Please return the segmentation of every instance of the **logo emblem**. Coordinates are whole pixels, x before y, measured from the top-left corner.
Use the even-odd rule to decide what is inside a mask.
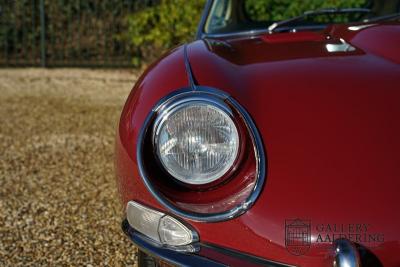
[[[293,219],[295,220],[285,220],[285,246],[288,251],[292,254],[298,256],[303,255],[308,252],[311,244],[311,224],[309,220]]]

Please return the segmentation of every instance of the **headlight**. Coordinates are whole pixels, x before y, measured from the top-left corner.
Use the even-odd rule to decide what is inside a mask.
[[[185,88],[175,91],[158,102],[152,109],[145,119],[138,135],[136,153],[138,170],[144,184],[154,198],[172,213],[195,221],[210,222],[228,220],[240,215],[251,207],[261,192],[265,178],[266,161],[261,138],[256,127],[247,111],[232,97],[221,91],[207,87],[196,86],[196,90]]]
[[[210,101],[194,99],[188,99],[170,107],[161,113],[153,128],[153,143],[158,157],[162,165],[168,173],[178,180],[185,183],[195,185],[200,185],[210,183],[220,178],[231,169],[238,155],[239,147],[239,137],[238,130],[232,118],[232,113],[226,105],[214,101]]]

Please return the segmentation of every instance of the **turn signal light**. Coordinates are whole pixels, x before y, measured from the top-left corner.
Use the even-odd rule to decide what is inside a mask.
[[[198,235],[194,230],[190,229],[178,220],[161,212],[151,209],[131,200],[127,205],[126,211],[129,224],[132,228],[160,244],[170,246],[183,246],[191,244],[198,241]]]

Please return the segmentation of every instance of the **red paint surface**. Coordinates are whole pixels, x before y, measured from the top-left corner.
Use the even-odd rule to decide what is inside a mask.
[[[384,266],[393,267],[400,266],[400,215],[399,211],[400,195],[400,53],[399,24],[373,25],[358,31],[349,31],[343,26],[329,29],[332,39],[297,38],[295,42],[267,42],[263,36],[245,39],[225,39],[223,43],[196,41],[189,46],[189,58],[198,84],[214,87],[229,93],[249,112],[256,124],[264,142],[268,164],[266,183],[260,197],[249,211],[234,220],[217,223],[204,223],[190,222],[199,232],[201,240],[248,253],[268,259],[303,266],[331,266],[331,245],[314,242],[318,236],[317,225],[368,224],[368,234],[378,233],[384,235],[384,241],[375,243],[370,249],[379,259]],[[178,48],[151,67],[134,88],[122,113],[116,145],[117,157],[117,171],[123,203],[133,199],[165,211],[145,188],[137,170],[135,149],[138,134],[145,118],[159,99],[180,88],[188,86],[183,60],[183,48]],[[311,220],[313,241],[307,255],[294,256],[285,249],[285,220],[297,218]],[[325,44],[337,42],[341,38],[354,47],[356,51],[329,53]]]
[[[271,43],[287,43],[296,42],[313,41],[320,42],[322,41],[327,37],[317,32],[309,32],[305,31],[307,32],[298,32],[294,33],[290,32],[286,32],[278,34],[266,34],[259,37],[266,42]]]

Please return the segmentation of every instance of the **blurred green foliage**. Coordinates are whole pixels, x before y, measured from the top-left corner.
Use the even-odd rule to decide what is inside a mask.
[[[132,43],[137,49],[137,53],[133,60],[135,64],[140,64],[141,59],[151,60],[158,56],[161,50],[165,50],[175,45],[186,42],[191,39],[194,38],[199,20],[206,1],[204,0],[161,0],[159,4],[143,9],[143,10],[133,14],[128,17],[128,29],[127,33]]]

